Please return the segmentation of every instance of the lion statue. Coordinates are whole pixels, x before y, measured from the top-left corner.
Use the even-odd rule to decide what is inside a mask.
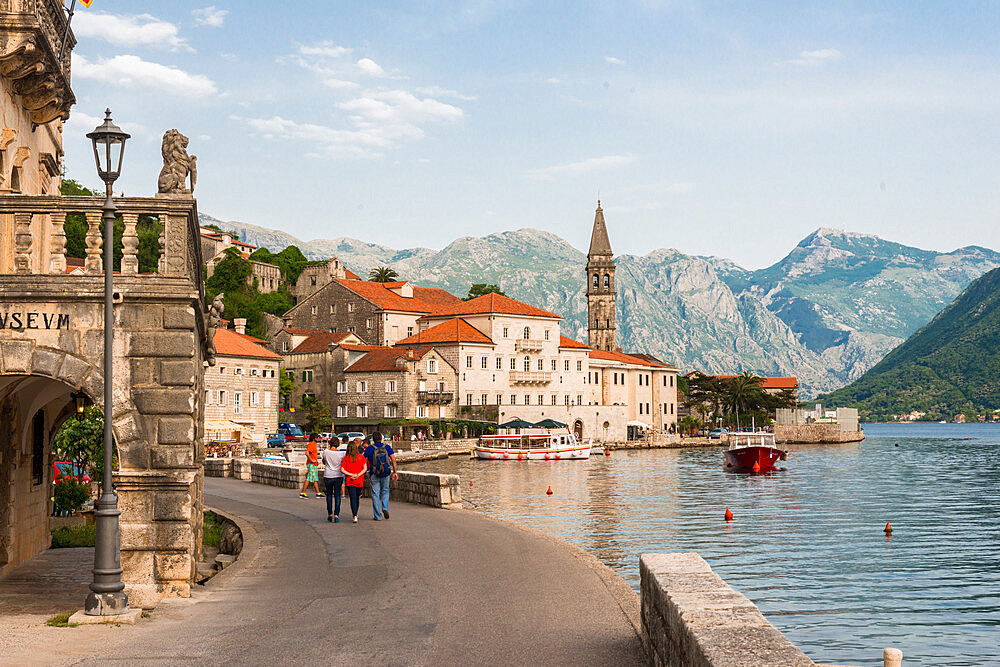
[[[164,164],[158,179],[158,193],[170,194],[193,192],[196,179],[196,157],[187,155],[188,138],[175,129],[171,129],[164,133],[161,150]],[[185,188],[189,174],[191,178],[191,185],[190,189]]]

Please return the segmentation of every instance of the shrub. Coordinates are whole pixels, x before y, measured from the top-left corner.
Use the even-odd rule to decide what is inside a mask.
[[[203,541],[204,546],[214,547],[219,548],[221,541],[222,527],[222,523],[214,512],[208,511],[204,511],[204,518]]]
[[[81,509],[90,496],[90,488],[88,485],[81,483],[75,478],[71,476],[64,476],[56,483],[53,497],[54,503],[54,507],[58,513],[69,513]]]
[[[52,537],[51,548],[61,548],[94,547],[96,540],[96,525],[86,525],[84,526],[62,526],[52,531]]]

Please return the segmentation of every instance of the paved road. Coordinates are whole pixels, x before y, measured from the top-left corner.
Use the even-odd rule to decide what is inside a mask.
[[[136,627],[105,630],[99,653],[83,663],[152,661],[227,664],[331,663],[440,664],[642,664],[644,659],[634,625],[638,618],[638,601],[630,589],[589,557],[553,539],[466,511],[448,511],[394,502],[391,521],[372,522],[370,505],[363,502],[360,523],[326,523],[324,500],[298,498],[294,492],[228,479],[205,479],[205,504],[244,518],[254,528],[247,534],[245,556],[214,579],[192,601],[163,604]]]

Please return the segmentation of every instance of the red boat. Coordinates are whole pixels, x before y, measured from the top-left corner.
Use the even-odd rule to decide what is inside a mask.
[[[776,448],[773,433],[736,432],[729,435],[729,447],[724,452],[726,469],[760,472],[774,469],[776,462],[787,458],[787,451]]]

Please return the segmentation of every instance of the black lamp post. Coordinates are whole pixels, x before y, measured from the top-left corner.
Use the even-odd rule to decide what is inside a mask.
[[[119,520],[120,512],[117,507],[117,496],[112,487],[113,441],[112,427],[113,405],[112,376],[113,350],[113,233],[116,214],[112,194],[113,184],[120,174],[125,142],[130,136],[113,123],[108,108],[104,123],[86,135],[92,141],[99,175],[106,185],[106,197],[103,208],[104,238],[104,255],[103,266],[105,281],[104,340],[104,465],[101,496],[96,504],[96,541],[94,575],[85,604],[85,612],[89,615],[118,615],[128,611],[128,602],[121,579]]]

